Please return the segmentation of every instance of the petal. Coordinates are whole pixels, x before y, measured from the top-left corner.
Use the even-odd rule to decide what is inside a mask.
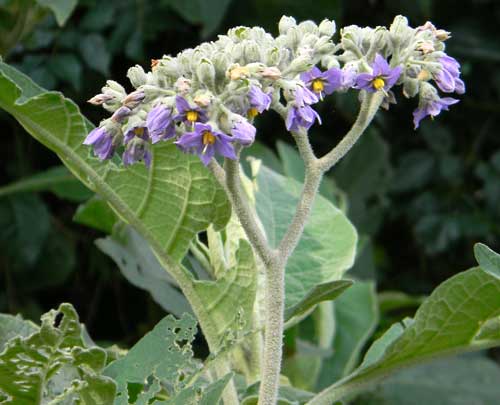
[[[402,68],[401,66],[397,66],[396,68],[390,69],[389,74],[385,76],[386,78],[386,84],[384,87],[385,90],[387,90],[393,86],[396,83],[400,76],[402,72]]]
[[[180,96],[176,96],[176,100],[175,98],[176,103],[176,107],[178,111],[179,114],[182,114],[191,109],[190,105],[189,104],[186,99]]]
[[[374,61],[372,65],[373,72],[373,76],[385,75],[389,73],[390,69],[388,62],[379,54],[376,54]]]
[[[366,73],[362,73],[357,75],[356,79],[356,83],[355,87],[358,89],[362,89],[367,91],[374,92],[375,90],[372,85],[372,80],[373,82],[374,77],[372,74]]]
[[[234,149],[234,148],[230,141],[224,137],[217,137],[216,141],[214,145],[215,149],[217,153],[227,158],[234,160],[236,159],[236,155]]]
[[[458,94],[464,94],[465,92],[465,86],[464,82],[460,79],[456,79],[455,82],[455,92]]]
[[[215,153],[215,150],[214,145],[208,145],[206,149],[205,148],[205,153],[198,153],[199,156],[203,164],[206,166],[209,164]]]
[[[106,136],[106,132],[105,128],[99,127],[97,127],[90,132],[85,139],[83,143],[85,145],[92,145],[96,143],[101,138]]]
[[[178,141],[174,142],[180,149],[186,152],[190,149],[194,148],[198,148],[202,147],[202,136],[200,133],[196,132],[188,132],[183,134],[181,138]]]
[[[424,108],[416,108],[413,113],[413,117],[414,129],[417,129],[419,126],[420,121],[428,115],[428,114]]]

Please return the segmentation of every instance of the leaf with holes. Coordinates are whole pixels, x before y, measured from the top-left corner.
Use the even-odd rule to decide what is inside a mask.
[[[84,405],[109,405],[115,396],[115,384],[111,379],[100,375],[106,362],[106,352],[95,346],[90,347],[85,343],[84,332],[74,308],[69,304],[62,304],[57,311],[53,310],[42,316],[42,323],[39,329],[29,326],[27,332],[25,323],[12,323],[12,319],[3,317],[0,322],[8,322],[9,327],[15,326],[20,329],[18,335],[7,342],[0,356],[0,397],[3,405],[28,404],[39,405],[51,403],[78,403]]]
[[[166,253],[179,262],[183,258],[193,237],[213,223],[216,228],[224,227],[230,216],[230,206],[224,192],[210,173],[195,156],[182,154],[172,143],[163,143],[153,148],[153,159],[149,171],[142,165],[135,165],[129,168],[119,168],[112,162],[102,163],[90,156],[89,149],[81,143],[93,126],[80,114],[77,106],[57,92],[48,92],[36,85],[26,76],[4,63],[0,63],[0,107],[11,113],[31,135],[58,154],[63,162],[83,183],[103,196],[123,219],[135,227],[155,249]]]
[[[224,377],[219,385],[209,384],[197,378],[201,367],[200,363],[194,359],[191,345],[196,333],[196,320],[187,314],[178,320],[170,315],[166,317],[156,325],[154,329],[137,342],[124,357],[113,362],[105,369],[104,374],[114,379],[118,385],[118,390],[114,405],[128,405],[133,392],[139,391],[136,404],[167,404],[171,405],[189,403],[195,399],[200,400],[205,397],[213,398],[216,404],[231,375]],[[160,390],[165,390],[167,395],[170,399],[166,401],[150,402]]]

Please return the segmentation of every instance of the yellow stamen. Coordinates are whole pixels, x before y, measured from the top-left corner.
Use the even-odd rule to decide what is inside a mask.
[[[142,127],[138,127],[134,129],[134,134],[137,136],[143,136],[144,132],[144,128]]]
[[[385,81],[380,77],[376,77],[372,82],[373,87],[377,90],[379,90],[383,89],[385,85]]]
[[[320,79],[316,79],[312,81],[312,87],[313,91],[317,93],[321,93],[324,89],[324,84],[322,80]]]
[[[202,141],[204,145],[212,145],[214,144],[216,139],[214,135],[209,131],[205,131],[204,133],[203,131]]]
[[[193,122],[197,121],[198,117],[198,112],[193,110],[189,110],[191,111],[187,111],[186,115],[186,119],[191,122]]]
[[[247,113],[249,117],[249,118],[253,118],[257,116],[259,113],[257,108],[253,107],[251,107],[247,112]]]

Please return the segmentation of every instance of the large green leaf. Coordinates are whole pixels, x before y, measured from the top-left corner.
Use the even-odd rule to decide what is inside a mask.
[[[186,312],[191,313],[192,311],[187,300],[178,289],[174,281],[160,264],[145,240],[135,231],[130,227],[126,226],[111,236],[96,240],[97,246],[115,261],[122,273],[132,284],[149,292],[154,300],[165,310],[179,317]]]
[[[495,277],[500,278],[500,255],[485,245],[478,242],[474,247],[474,251],[475,257],[477,261],[481,267],[483,269]]]
[[[290,258],[286,270],[286,308],[292,307],[299,302],[317,285],[341,279],[346,270],[353,265],[356,246],[357,236],[355,229],[342,212],[320,194],[316,199],[309,219],[300,242],[295,251]],[[256,207],[258,215],[264,227],[270,245],[276,247],[292,219],[301,190],[301,183],[276,173],[263,165],[257,173],[256,182]]]
[[[65,24],[65,23],[72,13],[76,6],[79,0],[35,0],[42,6],[48,8],[53,12],[59,25],[61,26]]]
[[[85,342],[82,327],[79,323],[77,314],[71,305],[63,303],[57,311],[51,311],[42,316],[42,325],[38,331],[33,331],[33,327],[28,327],[31,332],[27,332],[25,323],[16,323],[20,334],[7,342],[3,351],[0,355],[0,398],[2,404],[12,404],[39,405],[51,403],[63,404],[78,403],[84,405],[109,405],[113,400],[116,388],[112,380],[100,374],[106,362],[106,352],[95,346],[89,347]],[[0,322],[6,322],[11,326],[15,326],[10,318],[0,318]]]
[[[138,341],[130,350],[126,356],[113,362],[103,372],[114,379],[118,385],[118,390],[114,405],[129,405],[131,391],[139,390],[136,404],[151,404],[178,405],[193,402],[196,397],[204,404],[217,404],[224,388],[232,375],[226,376],[216,383],[208,384],[198,379],[201,364],[194,359],[191,345],[196,333],[196,320],[187,314],[177,321],[172,315],[166,317],[156,325],[154,329]],[[166,390],[169,400],[152,402],[154,397],[162,389]],[[208,398],[214,402],[207,402]]]
[[[497,321],[500,314],[500,279],[477,267],[458,274],[441,284],[419,308],[413,320],[407,320],[403,324],[395,324],[386,334],[376,341],[368,352],[362,365],[350,375],[319,394],[311,403],[315,405],[330,403],[365,387],[402,368],[433,359],[440,356],[475,350],[500,345],[500,329]],[[488,333],[484,333],[486,327]]]
[[[336,327],[335,328],[336,332],[333,344],[333,354],[323,361],[321,372],[318,381],[318,388],[322,389],[337,380],[343,377],[355,368],[359,359],[360,353],[364,345],[373,332],[378,322],[378,310],[377,306],[375,288],[373,282],[357,282],[335,301],[335,310],[334,315]]]
[[[83,139],[92,127],[79,112],[77,105],[56,92],[46,92],[27,77],[4,63],[0,63],[0,106],[13,115],[30,134],[59,155],[64,164],[85,184],[102,195],[124,219],[135,227],[156,247],[177,260],[182,259],[194,235],[203,230],[212,222],[216,228],[224,226],[230,215],[229,204],[222,189],[210,173],[196,157],[181,153],[172,143],[163,143],[153,149],[153,160],[149,171],[142,164],[127,168],[119,168],[112,162],[102,163],[90,156],[88,148],[82,145]]]
[[[44,171],[0,187],[0,197],[17,193],[36,191],[50,191],[57,195],[58,197],[78,202],[88,199],[93,194],[63,166],[56,166]]]
[[[219,275],[217,281],[195,281],[194,286],[200,297],[204,305],[205,309],[216,326],[218,335],[220,339],[226,338],[234,339],[234,336],[228,336],[228,334],[235,333],[239,330],[245,330],[247,331],[253,327],[252,320],[257,284],[257,273],[252,249],[249,243],[241,238],[235,252],[235,265]]]
[[[358,401],[364,405],[419,405],[424,404],[457,405],[471,404],[478,405],[491,405],[497,403],[500,396],[500,367],[493,361],[481,356],[467,356],[440,360],[403,371],[391,377],[377,388],[362,396]]]

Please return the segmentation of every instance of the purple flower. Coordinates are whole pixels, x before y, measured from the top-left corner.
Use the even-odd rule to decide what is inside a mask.
[[[151,138],[153,144],[158,142],[161,140],[166,140],[171,138],[175,136],[175,125],[172,114],[172,109],[168,108],[163,105],[158,105],[151,110],[148,114],[146,120],[146,125],[148,130],[148,134]]]
[[[183,152],[197,154],[200,158],[204,165],[208,165],[210,161],[216,152],[220,155],[230,159],[236,159],[236,155],[232,144],[233,138],[223,133],[214,131],[209,124],[195,123],[193,132],[187,132],[177,141],[175,143]]]
[[[111,117],[111,119],[115,121],[120,123],[124,121],[124,119],[128,117],[131,113],[131,109],[125,106],[121,106],[115,111]]]
[[[369,92],[375,92],[379,90],[382,90],[386,92],[395,84],[402,72],[402,68],[398,66],[392,69],[387,62],[381,55],[377,54],[372,65],[372,73],[359,73],[356,79],[356,88],[365,90]]]
[[[300,76],[300,78],[306,85],[310,90],[319,95],[321,99],[323,93],[327,95],[331,94],[342,86],[342,70],[338,68],[331,68],[324,72],[315,66],[310,71],[302,73]]]
[[[307,105],[302,107],[292,106],[288,111],[286,122],[286,126],[287,130],[292,131],[297,131],[301,127],[308,129],[313,125],[316,120],[321,124],[321,119],[317,112],[309,106]]]
[[[264,111],[269,109],[272,100],[270,95],[263,92],[259,87],[252,85],[249,90],[248,95],[250,107],[247,113],[250,118],[253,118]]]
[[[427,101],[413,112],[414,122],[415,129],[417,129],[421,120],[427,116],[435,117],[443,110],[447,111],[450,105],[456,104],[459,100],[452,98],[448,97],[442,98],[437,97]]]
[[[139,161],[144,161],[145,165],[149,168],[151,163],[151,153],[148,142],[144,139],[140,137],[133,137],[127,144],[124,152],[122,157],[123,165],[127,166]]]
[[[450,93],[455,92],[462,95],[465,91],[465,85],[463,81],[459,78],[460,74],[460,65],[457,60],[452,57],[445,55],[438,60],[441,64],[441,70],[435,74],[434,78],[438,86],[443,92]]]
[[[200,122],[204,123],[208,121],[208,117],[206,111],[197,106],[192,107],[184,97],[178,96],[176,98],[176,105],[178,113],[174,118],[175,120],[179,120],[185,123],[192,124],[195,122]]]
[[[256,133],[256,128],[252,125],[245,119],[240,120],[236,121],[232,128],[231,135],[232,133],[232,139],[238,142],[244,146],[249,146],[254,142]]]
[[[300,86],[302,85],[297,85],[295,89],[293,91],[295,103],[298,107],[303,107],[308,105],[313,104],[319,101],[318,97],[311,91],[306,87]]]
[[[98,127],[91,131],[86,138],[83,143],[85,145],[92,145],[94,149],[94,154],[101,160],[109,159],[114,155],[115,146],[113,143],[113,134],[104,127]]]

